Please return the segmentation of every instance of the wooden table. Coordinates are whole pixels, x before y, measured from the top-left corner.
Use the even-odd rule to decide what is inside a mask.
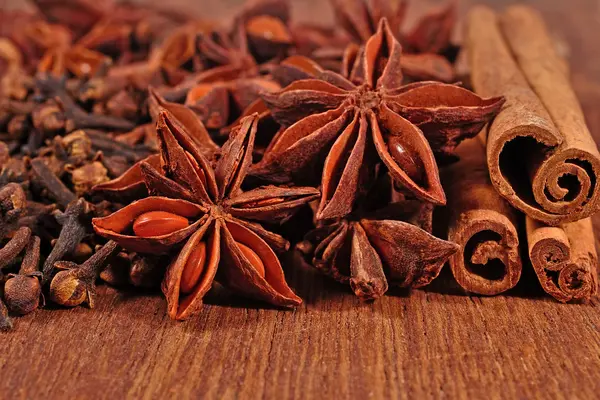
[[[260,304],[217,293],[211,296],[200,317],[179,324],[166,318],[165,302],[160,295],[100,287],[97,308],[56,309],[52,306],[16,320],[15,331],[1,336],[0,377],[0,398],[201,398],[427,398],[593,398],[600,394],[600,302],[584,305],[562,305],[525,286],[536,286],[535,277],[525,275],[521,290],[495,298],[469,297],[455,293],[439,280],[430,288],[409,293],[396,291],[373,304],[361,304],[347,288],[287,259],[285,272],[292,286],[306,303],[295,311],[269,309]],[[569,44],[573,79],[592,130],[600,140],[600,6],[598,0],[528,0],[543,12],[558,39]],[[206,0],[205,14],[215,15],[239,1]],[[295,11],[305,20],[321,0],[296,0]],[[328,9],[314,17],[321,22],[331,17]],[[486,1],[498,8],[512,1]],[[425,3],[414,1],[413,14]],[[474,1],[463,1],[462,11]],[[178,0],[174,4],[188,4],[190,0]]]

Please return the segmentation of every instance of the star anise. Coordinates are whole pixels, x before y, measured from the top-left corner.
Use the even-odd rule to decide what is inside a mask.
[[[265,62],[282,55],[286,53],[287,49],[292,45],[292,35],[288,28],[290,17],[290,5],[288,0],[259,0],[249,2],[239,14],[234,18],[234,26],[245,31],[250,52],[259,63]]]
[[[393,197],[384,196],[391,191],[388,177],[385,188],[378,184],[374,186],[353,213],[340,220],[324,223],[308,233],[303,241],[297,247],[315,267],[342,283],[349,284],[357,296],[364,300],[373,300],[382,296],[388,289],[389,284],[404,288],[418,288],[428,284],[437,277],[448,258],[458,250],[458,245],[436,238],[431,234],[433,205],[416,200],[407,200],[393,191]]]
[[[189,137],[207,159],[212,159],[216,153],[221,149],[214,143],[204,125],[197,115],[189,108],[181,104],[169,102],[160,96],[156,90],[150,87],[148,100],[150,113],[154,121],[158,121],[161,111],[166,110],[185,127]],[[135,164],[121,175],[110,181],[94,186],[93,191],[114,199],[138,199],[147,194],[146,186],[144,182],[141,166],[142,163],[146,163],[157,169],[161,167],[161,157],[155,153]],[[142,130],[141,134],[148,135],[142,131],[154,130],[153,140],[157,142],[156,122],[138,127]]]
[[[448,158],[457,144],[465,138],[474,136],[501,109],[503,98],[482,99],[473,93],[458,86],[433,82],[424,82],[402,86],[401,47],[389,28],[387,21],[383,18],[376,34],[369,39],[350,76],[352,81],[330,71],[321,72],[319,78],[296,81],[278,93],[263,95],[275,119],[288,128],[276,136],[261,161],[254,166],[252,174],[266,180],[279,183],[306,180],[325,157],[321,178],[322,196],[317,215],[319,220],[343,217],[351,211],[353,204],[363,185],[382,163],[386,166],[396,183],[418,198],[437,204],[445,204],[445,199],[434,154],[441,158]]]
[[[395,7],[388,0],[331,0],[336,17],[340,24],[356,43],[366,42],[376,31],[380,19],[386,18],[390,24],[390,30],[408,51],[412,53],[428,53],[432,54],[441,53],[449,47],[452,33],[456,22],[457,6],[456,1],[452,0],[443,8],[433,9],[421,18],[411,32],[405,34],[402,30],[409,2],[405,0],[400,0]]]
[[[240,125],[233,129],[229,139],[223,146],[222,156],[213,168],[198,146],[190,137],[185,126],[163,108],[157,123],[164,174],[148,163],[141,163],[142,174],[152,196],[135,202],[105,218],[94,219],[93,224],[97,233],[113,240],[129,250],[144,254],[157,254],[176,250],[163,282],[163,291],[167,299],[169,316],[176,319],[185,319],[199,310],[203,297],[215,280],[245,295],[260,299],[279,306],[297,306],[302,300],[294,294],[285,281],[282,269],[274,250],[284,250],[290,245],[285,239],[264,229],[258,222],[283,221],[302,205],[318,197],[317,189],[267,186],[243,192],[241,186],[251,162],[253,144],[258,122],[256,115],[242,120]]]
[[[454,70],[450,62],[444,57],[438,54],[446,53],[448,49],[453,47],[450,43],[451,34],[455,24],[456,16],[456,4],[452,1],[447,7],[432,11],[420,19],[414,29],[408,35],[402,32],[403,24],[408,6],[408,1],[401,1],[394,8],[388,0],[331,0],[338,22],[354,42],[345,48],[338,48],[338,52],[328,51],[326,55],[319,51],[312,57],[319,62],[323,55],[331,59],[321,64],[330,64],[332,59],[337,59],[340,71],[348,71],[351,66],[358,49],[358,45],[367,41],[376,31],[379,20],[384,17],[389,21],[391,31],[404,47],[405,55],[400,62],[406,76],[414,80],[422,80],[431,79],[450,82],[454,79]]]

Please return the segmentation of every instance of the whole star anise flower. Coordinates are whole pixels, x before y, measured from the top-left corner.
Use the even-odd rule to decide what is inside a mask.
[[[297,188],[267,186],[243,192],[241,186],[251,162],[253,144],[257,129],[257,115],[246,118],[232,132],[229,139],[223,146],[222,156],[213,168],[186,131],[186,127],[164,109],[159,116],[157,124],[164,174],[148,163],[142,163],[141,168],[147,187],[153,196],[135,202],[107,217],[92,220],[97,233],[115,241],[126,249],[143,254],[158,254],[173,251],[174,257],[163,280],[163,291],[166,296],[170,318],[185,319],[199,310],[204,295],[210,288],[214,279],[240,293],[280,306],[297,306],[302,300],[288,287],[279,261],[273,249],[284,250],[290,245],[285,239],[264,229],[258,222],[283,221],[302,205],[318,197],[318,190],[311,188]]]
[[[388,289],[389,285],[405,288],[416,288],[425,286],[438,276],[447,259],[458,250],[458,245],[435,237],[431,233],[431,219],[433,207],[429,204],[414,200],[404,200],[370,212],[365,212],[359,208],[355,212],[343,219],[324,224],[309,232],[297,247],[312,263],[318,269],[342,283],[349,284],[356,295],[363,300],[374,300],[382,296]]]
[[[423,82],[402,86],[402,75],[400,64],[402,48],[389,28],[386,20],[382,18],[377,32],[368,41],[348,80],[338,74],[328,71],[320,73],[317,79],[307,79],[294,82],[276,94],[262,94],[276,121],[288,127],[274,138],[261,161],[253,167],[252,174],[267,181],[283,183],[295,180],[301,181],[312,175],[325,157],[321,179],[322,195],[317,214],[317,220],[340,218],[351,212],[353,204],[363,185],[383,162],[395,182],[416,197],[437,204],[445,204],[445,199],[434,154],[443,159],[451,156],[454,148],[463,139],[474,136],[501,109],[503,98],[483,99],[471,92],[458,86],[433,82]]]

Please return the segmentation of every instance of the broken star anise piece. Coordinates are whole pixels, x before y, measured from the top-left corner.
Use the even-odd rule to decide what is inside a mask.
[[[128,250],[143,254],[158,254],[177,249],[163,281],[163,291],[167,299],[169,316],[175,319],[185,319],[197,312],[202,304],[202,298],[212,285],[214,279],[240,293],[280,306],[297,306],[302,300],[288,287],[279,261],[273,249],[284,250],[290,245],[285,239],[264,229],[258,222],[275,222],[287,219],[301,206],[318,197],[318,190],[311,188],[266,186],[243,193],[241,186],[251,162],[253,145],[258,123],[256,115],[245,118],[233,129],[228,141],[224,144],[221,157],[213,168],[196,143],[191,139],[184,126],[165,109],[160,114],[157,125],[164,173],[147,163],[142,163],[140,167],[149,191],[153,196],[135,202],[107,217],[94,219],[93,224],[96,232],[117,242]]]
[[[503,98],[483,99],[462,87],[435,82],[424,82],[402,86],[401,47],[389,28],[387,21],[382,19],[376,34],[368,40],[350,75],[351,81],[330,71],[321,72],[317,78],[297,81],[275,94],[264,93],[263,97],[276,121],[287,127],[274,138],[261,161],[253,167],[252,175],[267,181],[282,183],[294,181],[301,182],[314,175],[314,171],[321,171],[322,198],[317,213],[317,220],[341,218],[352,211],[354,201],[361,192],[363,185],[382,163],[386,166],[397,185],[418,198],[436,204],[445,204],[445,197],[440,181],[435,155],[442,159],[450,157],[457,144],[464,139],[476,135],[483,126],[496,115],[504,102]]]
[[[318,269],[342,283],[349,284],[356,295],[363,300],[374,300],[384,295],[390,285],[406,288],[416,288],[426,286],[437,277],[448,258],[458,250],[458,245],[432,236],[430,232],[432,207],[425,203],[412,200],[392,204],[375,212],[363,214],[360,210],[344,219],[318,227],[306,235],[304,242],[299,243],[297,247],[312,263]]]

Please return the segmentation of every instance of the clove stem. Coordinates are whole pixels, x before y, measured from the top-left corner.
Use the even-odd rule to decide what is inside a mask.
[[[43,276],[42,283],[45,285],[51,277],[54,270],[54,264],[61,259],[68,253],[73,252],[77,246],[87,234],[86,226],[87,224],[84,219],[87,209],[85,199],[80,199],[68,205],[64,213],[57,210],[54,214],[56,219],[62,226],[59,236],[51,252],[48,256],[43,267]]]

